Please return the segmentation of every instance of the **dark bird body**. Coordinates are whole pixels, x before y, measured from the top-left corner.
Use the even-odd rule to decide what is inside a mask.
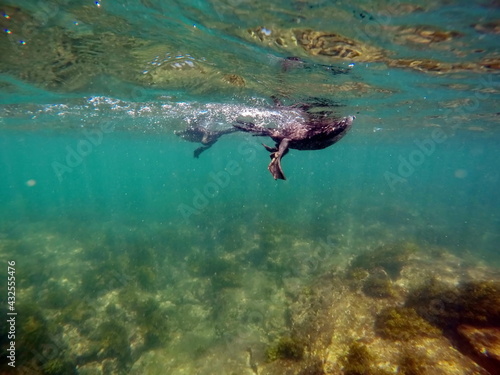
[[[269,136],[275,143],[274,147],[263,145],[271,154],[271,161],[268,168],[275,179],[286,179],[281,167],[281,160],[291,149],[304,150],[318,150],[331,146],[342,138],[350,128],[355,117],[349,116],[342,119],[334,118],[326,111],[315,112],[310,110],[325,107],[322,103],[301,103],[288,107],[282,106],[277,99],[274,100],[277,108],[298,110],[301,118],[274,128],[268,128],[256,125],[250,122],[237,121],[232,127],[222,130],[211,130],[204,126],[192,125],[184,130],[174,132],[185,140],[203,144],[194,151],[194,157],[198,158],[200,154],[215,144],[221,136],[238,131],[248,132],[256,136]]]
[[[205,145],[194,151],[194,156],[197,157],[216,142],[220,136],[237,130],[250,133],[256,136],[269,136],[275,143],[274,147],[263,145],[270,153],[271,161],[268,168],[275,179],[286,179],[281,167],[281,160],[291,149],[304,150],[317,150],[326,148],[337,142],[345,135],[352,125],[355,116],[349,116],[341,119],[335,118],[325,109],[336,106],[336,103],[324,98],[314,98],[304,103],[299,103],[289,107],[283,106],[278,97],[272,97],[276,107],[283,109],[291,109],[300,111],[301,120],[293,120],[275,128],[268,128],[249,122],[237,121],[230,130],[212,131],[202,127],[190,127],[184,131],[176,133],[181,137],[192,142],[200,142]],[[286,73],[295,69],[304,69],[309,66],[301,59],[297,57],[288,57],[282,61],[281,72],[278,78],[282,86],[286,86],[285,81]],[[348,71],[342,70],[335,73],[344,74]],[[326,69],[334,69],[329,65]]]
[[[287,124],[280,128],[270,128],[258,127],[251,123],[240,123],[232,125],[242,131],[252,133],[256,136],[268,136],[275,141],[275,148],[262,144],[271,154],[271,161],[268,168],[275,179],[286,179],[281,167],[281,158],[288,153],[289,149],[306,150],[316,150],[323,149],[332,145],[341,139],[347,132],[350,128],[355,118],[354,116],[349,116],[339,120],[319,114],[310,113],[306,111],[305,114],[304,122],[296,122]]]

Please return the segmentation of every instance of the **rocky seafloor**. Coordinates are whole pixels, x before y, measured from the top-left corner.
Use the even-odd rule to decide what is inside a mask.
[[[494,374],[500,363],[500,275],[497,269],[465,254],[456,255],[446,248],[397,240],[352,250],[348,244],[332,237],[320,244],[277,225],[251,235],[244,226],[236,227],[211,242],[204,239],[201,230],[180,226],[167,229],[160,225],[151,225],[147,231],[131,224],[109,223],[75,230],[56,222],[4,229],[0,244],[2,262],[15,258],[17,266],[17,365],[14,374],[79,374],[83,375],[118,374],[312,374]],[[0,373],[13,373],[5,365]]]

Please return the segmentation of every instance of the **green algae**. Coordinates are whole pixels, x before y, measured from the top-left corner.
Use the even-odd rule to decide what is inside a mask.
[[[352,267],[354,268],[349,269],[346,276],[350,280],[357,281],[361,281],[365,279],[369,276],[369,272],[366,269],[357,267]]]
[[[414,309],[402,307],[391,307],[382,311],[377,317],[375,324],[376,332],[385,339],[405,341],[421,337],[436,337],[440,335],[441,331],[419,316]]]
[[[274,361],[280,359],[298,361],[303,359],[304,355],[305,345],[301,340],[294,337],[282,337],[277,343],[269,347],[266,352],[266,357],[269,362]]]
[[[42,305],[47,308],[52,309],[63,309],[69,305],[75,302],[78,297],[63,287],[56,283],[52,283],[47,287],[42,300]]]
[[[164,345],[169,339],[169,329],[168,318],[165,311],[160,306],[158,302],[152,298],[150,298],[139,304],[136,310],[136,316],[137,314],[136,322],[143,332],[145,339],[145,348],[149,349],[152,348]]]
[[[236,262],[210,254],[208,255],[196,255],[190,258],[189,263],[189,268],[191,272],[198,276],[204,277],[209,279],[214,290],[220,290],[226,288],[233,288],[242,286],[241,279],[241,274],[238,272],[239,266]]]
[[[302,369],[299,374],[302,375],[326,375],[325,371],[323,367],[323,363],[320,359],[316,358],[314,358],[309,361],[309,363],[306,363]]]
[[[340,359],[344,367],[344,374],[349,375],[354,375],[369,374],[371,370],[371,365],[373,361],[373,356],[369,352],[366,346],[357,342],[355,342],[350,345],[348,353]]]
[[[156,271],[153,267],[144,265],[138,267],[135,273],[135,277],[139,286],[144,290],[149,291],[153,291],[157,289],[158,285],[158,279]]]
[[[99,357],[104,358],[110,358],[108,357],[117,358],[122,363],[127,363],[130,359],[130,349],[127,329],[119,323],[112,321],[108,321],[100,324],[94,334],[94,347],[97,351]]]
[[[213,275],[210,279],[212,284],[212,286],[215,290],[219,290],[225,288],[234,288],[241,287],[242,283],[240,278],[241,276],[237,271],[233,270],[229,270],[223,273]]]
[[[382,273],[375,273],[377,274],[370,275],[364,282],[362,290],[368,296],[376,298],[389,298],[395,296],[395,291],[393,287],[392,283],[389,277]]]
[[[412,350],[406,349],[402,351],[402,352],[398,361],[398,375],[418,375],[425,374],[428,360],[426,356],[418,352],[414,349]]]
[[[340,361],[343,366],[343,371],[344,375],[387,375],[387,372],[375,366],[375,358],[369,351],[366,345],[354,341],[349,347],[348,353],[344,356],[340,358]]]
[[[87,300],[83,299],[75,299],[61,310],[59,318],[60,321],[66,323],[82,324],[83,323],[94,315],[96,314],[95,308]]]
[[[351,265],[351,270],[362,269],[369,271],[380,268],[386,271],[392,279],[399,277],[401,271],[403,267],[407,262],[410,256],[418,250],[418,246],[412,243],[401,243],[388,244],[378,247],[371,251],[366,252],[359,255],[354,259]]]
[[[26,350],[26,354],[33,350],[37,350],[45,344],[49,342],[51,338],[55,333],[55,327],[46,319],[44,314],[40,307],[34,304],[18,304],[17,309],[20,312],[17,324],[19,328],[19,338],[17,341],[18,347],[23,354]]]
[[[406,301],[406,306],[414,308],[420,315],[430,322],[444,328],[455,328],[461,324],[470,324],[478,326],[500,326],[500,283],[486,281],[478,282],[468,282],[460,284],[456,287],[441,283],[433,278],[422,286],[410,292]]]
[[[142,293],[140,289],[136,286],[130,286],[132,287],[120,289],[117,296],[119,304],[126,310],[130,309],[134,312],[140,302],[140,297]]]
[[[484,326],[500,326],[500,284],[486,281],[480,282],[468,282],[460,285],[459,289],[461,304],[461,321],[464,323],[469,323]]]
[[[122,289],[118,295],[118,301],[121,308],[114,304],[107,306],[106,311],[110,319],[116,318],[123,311],[133,311],[135,316],[134,323],[139,329],[145,340],[144,345],[145,350],[165,345],[168,341],[170,337],[170,333],[169,318],[164,308],[161,307],[159,302],[152,297],[145,299],[142,298],[143,293],[137,288]]]
[[[42,365],[42,370],[44,375],[66,375],[77,374],[76,366],[70,362],[62,358],[55,358],[49,360]]]
[[[17,359],[18,359],[17,366],[22,370],[25,366],[31,371],[39,371],[43,374],[50,375],[76,374],[76,367],[72,360],[67,355],[68,349],[61,339],[61,333],[56,325],[46,318],[44,312],[38,305],[26,303],[19,303],[16,310],[19,311],[17,324],[18,330],[16,337]]]

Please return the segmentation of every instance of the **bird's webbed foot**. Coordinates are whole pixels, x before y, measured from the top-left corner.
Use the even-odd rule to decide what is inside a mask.
[[[289,139],[285,138],[280,142],[279,147],[276,151],[271,153],[270,158],[271,156],[271,161],[269,165],[268,164],[268,169],[271,173],[275,179],[279,179],[286,180],[286,178],[281,167],[281,158],[287,154],[289,150],[288,146],[289,144]]]

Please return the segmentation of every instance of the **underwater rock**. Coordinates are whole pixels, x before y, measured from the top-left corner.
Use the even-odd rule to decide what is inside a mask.
[[[441,331],[419,316],[414,309],[401,307],[395,307],[393,308],[386,308],[377,316],[375,324],[376,330],[383,338],[400,341],[405,341],[420,337],[437,337],[441,335]]]
[[[340,358],[340,361],[343,366],[343,375],[387,375],[390,373],[375,366],[375,359],[368,349],[366,345],[358,342],[354,342],[349,347],[348,353],[344,356]]]
[[[103,373],[102,368],[102,364],[99,362],[89,362],[77,367],[78,368],[78,375],[102,375]]]
[[[99,326],[94,334],[94,343],[97,353],[98,358],[103,359],[115,358],[124,365],[129,361],[131,356],[127,329],[123,325],[113,321],[108,321],[100,324]]]
[[[323,368],[323,364],[321,360],[317,358],[312,358],[308,360],[298,361],[292,361],[280,360],[269,363],[263,366],[259,366],[258,371],[258,375],[285,375],[283,374],[292,375],[323,375],[327,374]],[[257,374],[256,372],[250,373],[249,371],[247,375],[252,375]]]
[[[472,346],[477,354],[481,356],[485,356],[496,360],[500,368],[500,327],[475,327],[467,325],[460,325],[457,329],[458,333],[462,335]]]
[[[406,302],[406,306],[413,307],[420,316],[435,325],[442,328],[447,336],[462,353],[473,358],[484,368],[488,370],[499,367],[497,356],[500,340],[499,332],[500,324],[500,284],[486,281],[467,282],[454,286],[431,280],[424,285],[410,292]]]
[[[61,358],[54,358],[49,360],[43,364],[43,375],[53,375],[76,374],[76,370],[75,365]]]
[[[291,337],[283,337],[274,345],[269,348],[266,352],[266,356],[269,361],[274,361],[278,359],[295,360],[295,361],[302,360],[304,355],[304,343],[297,338]]]
[[[395,296],[395,291],[391,280],[387,274],[384,270],[377,270],[369,275],[364,282],[362,290],[368,296],[376,298],[389,298]]]
[[[369,372],[371,367],[371,363],[373,359],[366,346],[355,341],[349,348],[348,352],[345,356],[341,358],[341,362],[344,367],[344,374],[349,375],[365,374]]]
[[[135,272],[135,278],[138,284],[143,290],[152,291],[156,290],[158,286],[158,279],[156,271],[153,267],[144,265],[140,265]]]
[[[405,348],[402,352],[398,361],[398,375],[414,375],[427,374],[428,368],[433,366],[429,362],[429,358],[425,355],[425,351],[419,350],[415,347]]]
[[[453,287],[433,279],[422,286],[410,292],[405,303],[407,307],[413,307],[420,315],[430,322],[444,328],[450,328],[454,329],[461,324],[469,324],[477,326],[491,326],[500,327],[500,287],[499,283],[489,282],[469,282],[460,284],[458,287]]]
[[[458,336],[455,339],[458,349],[468,356],[472,358],[491,374],[497,374],[500,367],[500,327],[476,327],[468,325],[461,325],[457,327]]]
[[[169,337],[169,321],[166,312],[155,299],[150,297],[146,301],[138,303],[136,310],[136,326],[138,326],[140,330],[140,340],[134,343],[134,347],[137,347],[136,353],[138,352],[165,345],[168,341]]]
[[[407,262],[411,255],[415,253],[419,248],[413,243],[395,243],[380,246],[373,250],[358,255],[353,261],[351,265],[351,272],[356,269],[373,270],[380,268],[384,269],[393,279],[398,278],[403,267]]]

